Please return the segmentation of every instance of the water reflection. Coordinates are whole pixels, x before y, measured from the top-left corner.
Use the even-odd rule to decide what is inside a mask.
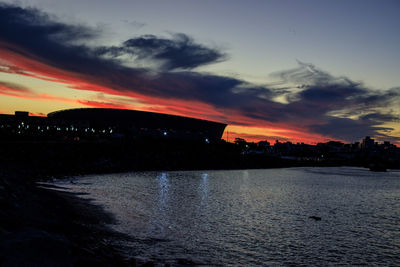
[[[159,193],[158,197],[159,201],[159,209],[160,211],[164,211],[167,209],[169,196],[169,191],[170,183],[166,173],[162,173],[158,178],[159,186]]]
[[[118,228],[138,239],[126,245],[129,255],[136,255],[148,259],[156,259],[176,266],[178,259],[187,259],[200,265],[260,266],[291,265],[315,266],[326,265],[370,265],[397,266],[400,261],[400,241],[398,224],[400,217],[400,171],[377,174],[361,168],[336,168],[301,168],[233,171],[153,172],[97,176],[90,178],[80,178],[83,183],[75,184],[67,183],[63,185],[75,189],[81,186],[83,192],[91,193],[90,197],[96,199],[116,215],[120,222]],[[312,215],[322,217],[321,221],[309,220]],[[131,203],[131,208],[127,205],[120,203]]]
[[[247,182],[248,178],[249,178],[249,174],[248,170],[243,170],[243,180]]]
[[[202,207],[207,204],[207,202],[209,191],[208,182],[209,176],[207,173],[203,173],[201,176],[200,188],[201,200],[200,206]]]
[[[153,222],[159,230],[162,235],[166,234],[165,233],[165,229],[169,226],[168,212],[169,208],[169,201],[170,195],[169,197],[170,182],[168,177],[166,173],[160,173],[162,174],[157,177],[158,183],[158,193],[157,200],[158,198],[157,204],[155,220]]]

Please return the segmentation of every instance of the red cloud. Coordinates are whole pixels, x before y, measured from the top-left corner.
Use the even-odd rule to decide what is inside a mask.
[[[77,102],[83,105],[98,108],[105,108],[122,109],[128,109],[130,108],[124,105],[116,104],[108,102],[89,101],[87,100],[77,100]]]
[[[267,127],[270,129],[286,129],[302,133],[301,135],[295,134],[288,137],[294,140],[301,140],[308,143],[325,140],[327,139],[321,135],[313,135],[302,131],[301,126],[296,126],[296,123],[290,124],[277,122],[273,123],[243,115],[241,111],[231,108],[218,109],[214,106],[205,102],[191,99],[182,100],[184,99],[165,98],[165,96],[157,96],[157,94],[143,94],[138,92],[147,91],[151,92],[153,89],[148,84],[143,84],[134,77],[131,78],[133,84],[140,86],[140,90],[134,91],[123,87],[118,83],[111,82],[121,79],[127,79],[126,75],[120,75],[117,73],[110,73],[110,77],[102,77],[81,73],[64,70],[49,64],[43,59],[37,57],[18,47],[0,42],[0,52],[3,66],[0,71],[10,73],[32,77],[48,81],[63,83],[72,89],[105,93],[118,96],[125,96],[134,98],[139,101],[148,105],[148,107],[141,107],[142,110],[188,116],[209,120],[224,121],[230,124],[243,125],[257,127]],[[107,101],[77,100],[45,94],[36,94],[29,91],[20,91],[8,88],[0,88],[0,94],[6,94],[11,96],[36,100],[41,100],[56,101],[79,105],[103,108],[115,108],[130,109],[130,105],[111,100]],[[254,141],[259,140],[264,140],[269,135],[253,135],[250,133],[233,133],[239,137],[244,137]],[[183,81],[172,81],[178,90],[185,90],[192,85]]]

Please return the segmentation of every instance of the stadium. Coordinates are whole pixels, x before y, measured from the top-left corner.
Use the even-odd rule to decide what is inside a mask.
[[[48,119],[56,124],[59,123],[75,125],[78,127],[92,130],[96,129],[97,131],[118,134],[126,136],[148,136],[168,138],[176,138],[196,140],[203,140],[207,142],[220,140],[223,134],[226,124],[210,121],[180,116],[133,110],[111,109],[87,108],[81,108],[77,109],[70,109],[53,112],[48,114]]]

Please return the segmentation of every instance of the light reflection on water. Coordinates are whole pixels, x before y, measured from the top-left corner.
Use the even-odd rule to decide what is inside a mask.
[[[170,186],[168,178],[166,173],[161,173],[161,175],[157,177],[158,181],[159,181],[158,200],[158,206],[154,206],[157,207],[156,211],[154,212],[153,223],[158,226],[159,229],[162,235],[165,235],[165,227],[168,227],[169,223],[167,211],[168,211],[168,207],[169,193],[168,191]]]
[[[147,259],[175,264],[184,259],[200,264],[241,265],[288,265],[292,264],[319,265],[336,264],[399,265],[400,259],[400,172],[375,173],[359,168],[344,168],[304,168],[225,171],[147,172],[78,177],[73,185],[63,181],[65,186],[80,192],[85,192],[108,210],[115,214],[119,223],[113,227],[134,237],[133,241],[125,244],[127,254]],[[312,215],[322,217],[320,222],[308,218]]]
[[[202,207],[206,205],[207,204],[208,192],[208,174],[206,173],[204,173],[201,175],[202,179],[199,187],[201,192],[201,200],[200,207]]]

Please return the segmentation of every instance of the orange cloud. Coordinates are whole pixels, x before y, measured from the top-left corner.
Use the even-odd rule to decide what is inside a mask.
[[[130,108],[124,105],[107,102],[103,102],[84,100],[77,100],[77,103],[79,103],[85,106],[93,107],[98,108],[106,108],[123,109],[128,109]]]
[[[30,117],[31,116],[46,117],[47,117],[47,114],[39,113],[29,112]]]
[[[292,125],[286,125],[279,123],[272,123],[247,117],[236,110],[232,109],[217,109],[212,105],[204,102],[192,100],[183,100],[145,95],[129,90],[125,90],[119,86],[109,84],[109,79],[102,80],[101,78],[88,76],[80,73],[76,73],[59,69],[41,62],[42,60],[16,47],[11,47],[0,42],[0,50],[3,67],[0,71],[37,78],[42,80],[66,84],[70,89],[89,91],[134,98],[147,105],[140,108],[141,110],[179,115],[188,116],[202,119],[211,120],[222,121],[235,124],[238,122],[245,127],[258,127],[262,126],[271,129],[292,129],[297,131],[300,130]],[[119,103],[115,100],[105,101],[99,101],[79,99],[78,100],[46,94],[36,94],[30,91],[26,91],[22,92],[8,88],[0,88],[0,94],[40,101],[56,101],[86,106],[101,108],[115,108],[128,109],[135,108],[125,103]],[[253,134],[250,129],[243,129],[243,133],[231,133],[231,135],[244,138],[253,141],[265,140],[271,135]],[[299,136],[282,137],[287,138],[293,137],[297,140],[301,139],[315,142],[315,139],[306,139],[306,134]],[[326,138],[318,135],[317,140],[325,140]],[[119,79],[118,74],[112,79]]]
[[[281,131],[279,140],[288,140],[312,143],[326,141],[328,137],[306,131],[301,127],[305,122],[271,122],[261,119],[256,119],[257,116],[261,118],[263,114],[252,113],[249,117],[233,107],[217,107],[202,100],[184,99],[163,96],[152,93],[145,94],[141,92],[152,92],[152,87],[133,77],[131,79],[133,84],[141,90],[129,90],[119,83],[112,83],[128,77],[114,72],[105,77],[64,70],[47,63],[45,59],[39,58],[20,48],[0,41],[1,67],[0,72],[10,73],[27,76],[47,81],[61,83],[74,90],[81,90],[107,94],[111,95],[129,97],[144,104],[139,109],[149,111],[194,117],[202,119],[226,122],[231,125],[241,126],[243,130],[231,132],[232,136],[245,138],[252,141],[264,140],[271,137],[271,130]],[[31,91],[3,86],[0,90],[0,94],[40,101],[55,101],[84,106],[107,108],[135,109],[134,105],[114,100],[116,99],[79,100],[46,94],[36,94]],[[171,81],[178,91],[184,91],[192,85],[184,81]],[[258,131],[254,132],[252,127],[265,128],[265,134]],[[312,123],[309,117],[307,123]]]

